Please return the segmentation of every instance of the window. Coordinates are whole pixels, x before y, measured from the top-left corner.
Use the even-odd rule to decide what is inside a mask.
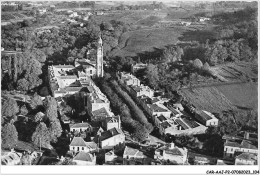
[[[90,76],[92,74],[92,70],[90,70]]]
[[[231,153],[233,150],[233,148],[231,148]]]
[[[79,147],[77,147],[77,151],[79,151]]]
[[[73,150],[75,150],[75,147],[73,147]]]
[[[82,150],[84,150],[84,147],[82,147]]]

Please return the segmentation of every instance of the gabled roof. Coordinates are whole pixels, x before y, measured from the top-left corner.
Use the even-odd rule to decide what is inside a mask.
[[[166,145],[164,146],[163,146],[157,149],[158,150],[164,150],[166,154],[176,155],[183,156],[183,153],[179,150],[182,149],[177,147],[171,148],[170,149],[170,145]]]
[[[224,143],[224,146],[236,147],[240,148],[241,145],[239,143],[235,142],[227,141],[229,142]]]
[[[71,69],[75,68],[73,65],[55,65],[52,67],[59,68],[73,68]]]
[[[77,155],[72,159],[75,160],[85,161],[92,162],[93,161],[93,157],[90,153],[82,152],[78,152]]]
[[[110,129],[102,133],[101,132],[100,141],[102,141],[115,136],[121,134],[123,134],[122,130],[118,128],[114,128]]]
[[[142,154],[144,153],[142,152],[137,149],[136,149],[126,146],[124,152],[124,154],[122,155],[126,156],[130,156],[140,158],[140,157],[144,157],[146,155]]]
[[[164,120],[168,120],[162,115],[161,115],[157,117],[161,122],[166,121]]]
[[[74,137],[71,143],[70,142],[70,146],[79,146],[86,147],[86,144],[82,137]]]
[[[108,123],[113,120],[116,120],[118,123],[119,119],[120,116],[114,116],[112,117],[108,117],[104,120],[106,120],[106,123]]]
[[[109,117],[109,114],[106,108],[103,107],[97,110],[93,111],[92,110],[92,115],[95,116],[105,116]]]
[[[244,140],[241,142],[241,146],[242,148],[253,149],[257,149],[257,147],[248,141]]]
[[[86,123],[80,123],[72,124],[71,123],[70,128],[78,128],[87,127],[91,127],[91,125],[89,123],[85,122]]]
[[[168,129],[171,125],[166,121],[165,120],[162,124],[161,122],[161,126],[166,129],[167,127]]]
[[[248,153],[243,153],[239,155],[235,158],[238,159],[247,160],[252,161],[256,161],[257,159],[257,155],[256,154]]]
[[[168,110],[161,107],[156,104],[152,104],[148,106],[154,111],[152,112],[168,112]]]

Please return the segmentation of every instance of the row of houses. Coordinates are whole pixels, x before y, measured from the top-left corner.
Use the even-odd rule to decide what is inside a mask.
[[[254,141],[252,138],[251,140],[249,135],[251,135],[252,134],[245,132],[244,135],[244,137],[232,137],[224,136],[223,139],[225,140],[224,147],[224,151],[223,158],[226,160],[232,161],[233,164],[238,165],[257,165],[258,163],[258,149],[257,145],[258,141]]]
[[[205,132],[208,126],[218,126],[218,119],[214,115],[207,111],[203,110],[199,110],[195,111],[195,116],[196,121],[185,113],[184,109],[181,103],[171,103],[170,99],[159,97],[161,96],[155,97],[154,94],[154,90],[145,85],[141,84],[140,80],[133,75],[134,74],[123,72],[118,73],[118,79],[125,88],[138,103],[149,115],[153,120],[155,125],[159,130],[160,134],[163,135],[169,133],[174,135],[183,133],[189,131],[189,134],[196,130],[196,133]]]

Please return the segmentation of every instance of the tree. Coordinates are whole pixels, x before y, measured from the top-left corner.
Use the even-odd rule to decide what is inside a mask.
[[[57,107],[57,103],[54,97],[47,96],[45,100],[45,112],[46,116],[48,119],[50,123],[49,127],[50,137],[51,135],[51,140],[52,142],[56,142],[58,137],[60,137],[62,133],[62,130],[59,119],[58,120]]]
[[[198,58],[193,61],[193,66],[197,69],[201,69],[203,66],[203,64],[200,59],[199,60]]]
[[[27,115],[28,113],[28,111],[25,105],[23,105],[20,109],[20,114],[23,115]]]
[[[158,87],[159,76],[158,73],[158,68],[157,66],[152,64],[148,64],[147,69],[146,67],[145,73],[146,81],[148,82],[147,84],[151,86],[155,89]]]
[[[49,131],[46,125],[44,125],[46,124],[42,122],[38,124],[35,131],[32,136],[32,142],[36,145],[40,147],[49,148],[50,144],[50,140],[51,140]]]
[[[4,101],[2,105],[1,112],[3,117],[4,116],[11,117],[15,115],[19,112],[19,108],[16,101],[14,99],[8,98],[6,98],[8,99]]]
[[[14,127],[13,123],[8,123],[4,125],[1,132],[2,144],[5,147],[13,148],[12,147],[18,140],[18,133],[15,126]]]
[[[38,107],[43,105],[43,103],[40,96],[36,93],[34,93],[32,100],[31,98],[31,103],[29,104],[32,109],[37,109]]]

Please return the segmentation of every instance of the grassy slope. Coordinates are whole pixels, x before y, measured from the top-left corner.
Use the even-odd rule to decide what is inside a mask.
[[[217,86],[216,88],[222,93],[235,105],[243,107],[252,108],[256,110],[257,110],[258,101],[257,96],[258,95],[257,84],[255,83],[244,83],[242,84],[236,84]]]

